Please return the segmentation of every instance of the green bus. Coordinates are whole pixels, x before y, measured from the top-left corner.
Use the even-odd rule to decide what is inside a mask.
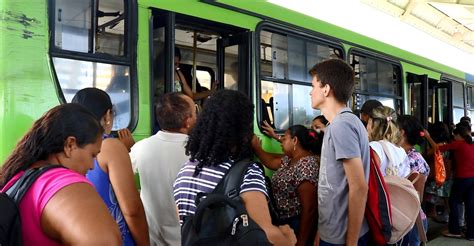
[[[416,115],[426,125],[430,122],[440,121],[456,123],[462,115],[472,115],[474,76],[356,33],[264,1],[192,0],[2,0],[0,7],[0,158],[3,162],[21,136],[45,111],[58,104],[69,102],[77,90],[87,87],[98,87],[108,92],[114,102],[116,115],[114,129],[129,128],[137,140],[147,137],[157,130],[154,114],[154,103],[160,95],[173,90],[173,73],[175,47],[180,48],[182,57],[180,67],[196,90],[211,89],[212,84],[218,81],[218,88],[244,91],[255,103],[255,132],[260,135],[261,121],[268,120],[279,132],[294,124],[309,125],[313,117],[321,112],[311,109],[309,93],[311,86],[308,70],[316,63],[329,58],[345,59],[355,69],[357,85],[349,104],[355,111],[369,98],[377,99],[401,113]],[[280,144],[264,137],[264,148],[277,150]]]

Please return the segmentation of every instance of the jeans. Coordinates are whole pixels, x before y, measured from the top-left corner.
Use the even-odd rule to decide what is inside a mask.
[[[448,224],[449,232],[453,234],[461,234],[461,230],[459,222],[459,211],[458,207],[464,200],[465,204],[465,213],[466,219],[465,221],[467,226],[466,237],[469,239],[474,239],[474,178],[455,178],[452,188],[449,200],[450,211],[449,216],[449,220]]]
[[[369,232],[363,235],[363,236],[359,238],[358,242],[358,246],[364,246],[368,245],[369,236]],[[335,246],[346,245],[344,244],[334,244],[326,242],[321,239],[320,240],[320,246]]]

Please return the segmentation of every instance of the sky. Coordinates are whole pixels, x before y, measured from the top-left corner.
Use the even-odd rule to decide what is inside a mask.
[[[468,73],[474,76],[474,54],[469,53],[442,41],[432,36],[427,33],[399,20],[399,19],[371,7],[357,0],[267,0],[267,1],[319,19],[381,41],[457,69]],[[423,40],[420,42],[415,42],[419,40]]]

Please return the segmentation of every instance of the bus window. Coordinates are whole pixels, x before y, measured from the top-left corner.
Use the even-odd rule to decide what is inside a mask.
[[[53,58],[59,82],[65,98],[66,102],[70,102],[74,96],[76,92],[83,88],[94,87],[101,89],[107,92],[111,98],[114,108],[114,114],[113,129],[117,130],[125,128],[129,125],[131,111],[130,92],[130,83],[129,68],[125,66],[116,65],[101,63],[59,58]]]
[[[54,44],[58,49],[88,53],[105,53],[119,56],[123,56],[125,52],[124,48],[125,40],[125,16],[124,1],[116,0],[107,1],[97,0],[98,4],[98,10],[94,12],[93,3],[96,1],[88,0],[75,1],[59,0],[54,0],[55,7],[54,30]],[[96,30],[94,34],[90,30]],[[90,21],[95,18],[95,22]]]
[[[88,87],[95,87],[107,91],[114,105],[115,116],[113,130],[116,130],[129,127],[132,121],[132,104],[131,59],[128,55],[128,45],[131,41],[126,40],[128,18],[128,1],[120,0],[82,0],[78,1],[58,0],[51,1],[54,11],[50,16],[54,21],[50,21],[53,32],[50,51],[59,86],[65,102],[69,102],[78,90]]]
[[[355,85],[353,99],[351,103],[350,103],[354,112],[358,112],[365,101],[372,99],[380,101],[384,105],[393,108],[397,113],[401,114],[401,102],[402,98],[401,93],[401,70],[399,65],[378,58],[357,53],[356,54],[352,53],[350,56],[350,64],[353,68],[355,73]]]
[[[54,0],[55,8],[55,25],[54,45],[60,49],[88,53],[90,49],[89,45],[91,40],[90,35],[91,26],[92,4],[91,0],[78,1]]]
[[[124,24],[125,16],[124,2],[116,0],[114,1],[99,1],[99,7],[97,13],[97,23],[98,21],[97,29],[96,42],[95,53],[105,53],[120,56],[124,56],[124,44],[125,40],[124,38],[126,25]]]
[[[461,117],[465,116],[464,91],[464,85],[461,83],[457,82],[453,82],[452,84],[452,88],[453,114],[453,123],[456,123],[455,124],[459,122]]]
[[[342,54],[342,50],[338,47],[309,39],[305,36],[294,35],[283,31],[276,31],[264,28],[260,33],[260,61],[259,65],[260,71],[260,95],[261,101],[260,120],[266,120],[279,131],[282,131],[293,125],[299,124],[310,127],[312,119],[321,113],[319,111],[312,108],[309,94],[311,90],[311,76],[307,73],[315,64],[329,58],[338,57]]]

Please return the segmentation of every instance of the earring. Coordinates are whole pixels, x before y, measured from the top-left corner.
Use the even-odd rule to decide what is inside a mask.
[[[294,151],[296,150],[296,144],[294,144],[293,152]]]

